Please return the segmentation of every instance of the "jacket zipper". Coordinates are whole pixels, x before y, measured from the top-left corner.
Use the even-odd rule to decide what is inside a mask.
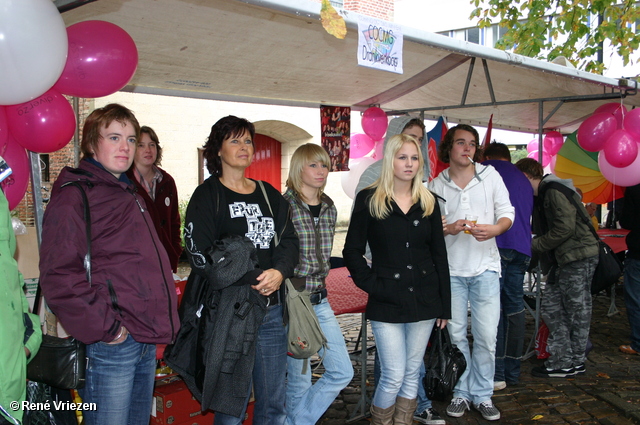
[[[155,241],[152,236],[152,240],[155,249],[163,279],[167,297],[168,305],[168,313],[171,326],[171,343],[174,343],[174,331],[175,329],[173,321],[173,317],[171,313],[172,309],[171,300],[168,283],[164,274],[162,267],[162,263],[158,248]],[[134,191],[128,190],[134,198],[141,212],[144,221],[151,236],[152,234],[151,229],[144,214],[144,209],[136,196]]]

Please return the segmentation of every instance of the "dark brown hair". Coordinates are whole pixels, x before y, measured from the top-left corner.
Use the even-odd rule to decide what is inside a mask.
[[[218,154],[220,151],[224,140],[231,137],[238,137],[246,132],[250,133],[252,141],[255,136],[255,126],[250,122],[244,118],[240,118],[230,115],[219,120],[212,126],[210,134],[204,146],[203,156],[207,162],[207,169],[211,175],[222,176],[222,164],[221,159]]]
[[[527,175],[531,178],[541,180],[543,176],[544,171],[542,165],[537,161],[531,158],[523,158],[515,164],[518,169]]]
[[[479,135],[476,129],[469,125],[464,124],[460,124],[453,127],[448,130],[438,148],[438,155],[440,160],[445,163],[450,163],[450,152],[453,146],[455,135],[456,130],[462,130],[470,132],[474,137],[476,141],[476,152],[474,156],[474,161],[479,161],[479,156],[481,151],[479,143]]]
[[[142,134],[147,134],[154,143],[155,143],[157,151],[157,155],[156,159],[154,163],[155,166],[160,166],[162,158],[162,147],[160,146],[159,139],[155,131],[151,127],[145,126],[140,127],[140,137],[142,137]]]

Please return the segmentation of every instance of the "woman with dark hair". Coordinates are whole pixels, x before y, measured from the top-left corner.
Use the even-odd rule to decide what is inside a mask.
[[[167,254],[162,246],[147,209],[125,173],[131,166],[140,129],[138,122],[130,110],[118,104],[110,104],[92,112],[85,121],[81,146],[83,157],[77,169],[65,167],[53,186],[51,200],[44,214],[40,255],[40,284],[46,301],[68,333],[87,345],[86,386],[79,391],[84,403],[95,403],[97,410],[83,410],[84,423],[88,425],[107,425],[114,424],[147,425],[151,411],[156,359],[156,345],[173,342],[179,327],[176,292]],[[90,223],[85,223],[84,196],[89,206]]]
[[[176,272],[179,259],[182,252],[182,246],[180,232],[180,217],[178,205],[178,196],[175,181],[167,172],[160,168],[162,157],[162,149],[156,132],[148,126],[141,126],[140,131],[140,137],[137,143],[133,164],[127,172],[127,176],[134,182],[139,193],[145,201],[163,246],[167,252],[173,272]]]
[[[294,268],[298,261],[298,239],[291,220],[289,204],[276,189],[267,183],[245,178],[245,171],[253,160],[255,128],[248,120],[228,115],[215,123],[204,147],[204,156],[211,176],[196,189],[190,200],[186,213],[184,239],[193,272],[206,278],[210,251],[224,235],[238,235],[250,239],[257,251],[258,265],[261,270],[249,284],[253,291],[266,298],[267,311],[257,333],[252,377],[255,403],[253,424],[279,425],[285,422],[285,386],[287,363],[287,344],[282,303],[284,296],[281,286],[284,279],[293,275]],[[225,406],[216,409],[215,421],[216,425],[241,424],[250,394],[251,384],[235,391],[245,396],[243,409],[238,416],[223,411]]]

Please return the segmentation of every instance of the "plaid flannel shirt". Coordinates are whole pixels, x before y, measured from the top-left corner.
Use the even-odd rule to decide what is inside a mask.
[[[306,289],[313,292],[323,289],[323,279],[328,275],[330,268],[330,260],[337,217],[337,210],[331,198],[323,194],[321,198],[322,205],[317,226],[315,225],[313,216],[308,207],[304,202],[297,198],[293,190],[288,189],[283,196],[291,204],[292,221],[298,234],[300,245],[300,258],[293,275],[299,278],[306,278]],[[317,259],[320,255],[321,262]]]

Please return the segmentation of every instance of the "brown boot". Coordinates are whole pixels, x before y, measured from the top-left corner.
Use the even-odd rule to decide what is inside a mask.
[[[411,425],[413,422],[413,417],[415,410],[417,406],[417,399],[409,399],[401,397],[396,397],[395,411],[393,415],[393,425]]]
[[[373,405],[372,404],[370,408],[371,416],[371,425],[393,425],[393,417],[396,406],[394,405],[384,409]]]

